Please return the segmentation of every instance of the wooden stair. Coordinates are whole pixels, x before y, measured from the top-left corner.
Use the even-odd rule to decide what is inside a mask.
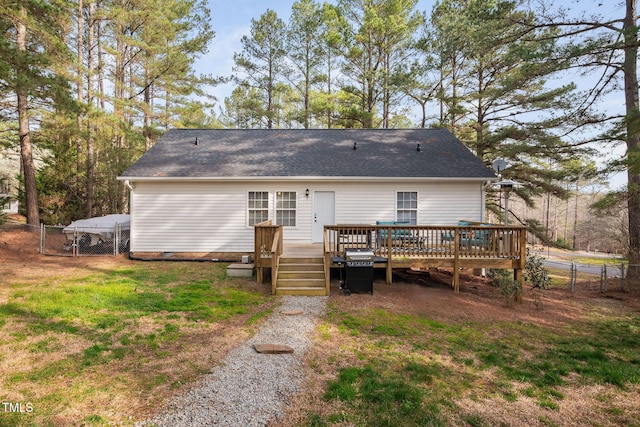
[[[324,261],[322,257],[303,257],[281,256],[276,283],[276,295],[320,296],[328,296],[325,285],[325,280]]]

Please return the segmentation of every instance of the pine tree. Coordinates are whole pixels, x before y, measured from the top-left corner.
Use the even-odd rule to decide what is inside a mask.
[[[359,106],[357,110],[351,110],[351,119],[359,121],[364,129],[381,126],[388,128],[392,98],[399,90],[395,83],[395,75],[401,69],[400,65],[406,60],[413,36],[422,21],[422,16],[414,11],[417,1],[411,0],[342,0],[337,3],[341,18],[340,22],[346,24],[340,33],[342,37],[338,46],[344,59],[343,74],[350,83],[341,88],[359,99]]]
[[[547,80],[552,73],[560,69],[564,64],[555,60],[557,49],[551,37],[553,29],[531,31],[530,25],[534,20],[534,14],[518,8],[517,2],[508,0],[445,0],[435,6],[433,22],[439,25],[436,33],[452,43],[448,46],[438,45],[442,50],[436,53],[448,71],[447,80],[443,81],[442,102],[446,110],[444,123],[488,165],[497,158],[506,159],[510,166],[504,173],[505,177],[517,180],[525,184],[518,192],[528,203],[532,203],[532,195],[546,193],[563,194],[563,187],[549,165],[587,150],[560,137],[575,121],[569,113],[576,101],[573,95],[574,85],[569,84],[559,87],[549,87]]]
[[[57,105],[69,104],[69,87],[66,79],[62,72],[71,61],[65,42],[67,19],[71,9],[69,4],[62,1],[53,3],[30,0],[17,1],[4,1],[0,7],[0,26],[2,33],[0,44],[0,56],[2,60],[0,68],[0,81],[3,85],[5,94],[14,94],[16,101],[14,105],[19,127],[19,141],[27,221],[28,225],[38,225],[40,221],[36,180],[36,171],[33,158],[33,134],[30,128],[31,113],[36,107],[51,108]]]
[[[629,235],[629,264],[640,265],[640,101],[637,64],[639,42],[637,0],[625,0],[625,9],[620,9],[617,16],[587,15],[583,13],[571,15],[565,8],[541,4],[545,11],[530,28],[552,28],[556,31],[554,37],[564,48],[559,57],[567,62],[566,69],[578,68],[583,75],[597,75],[596,83],[583,95],[582,102],[576,103],[574,115],[581,117],[598,106],[605,96],[611,92],[623,89],[625,100],[625,109],[622,119],[617,112],[598,111],[602,116],[599,120],[583,119],[582,125],[576,126],[576,132],[587,133],[593,125],[605,126],[607,130],[590,138],[605,150],[611,150],[606,144],[621,142],[626,146],[625,154],[622,159],[614,159],[609,166],[614,170],[622,169],[626,171],[628,183],[626,194],[622,195],[627,202]],[[629,269],[629,278],[640,282],[640,268]]]
[[[322,18],[322,6],[311,0],[301,0],[293,4],[291,17],[287,31],[287,41],[286,46],[287,56],[293,63],[286,73],[288,79],[301,96],[302,100],[302,107],[298,121],[306,128],[311,127],[311,117],[312,113],[311,102],[312,91],[323,80],[322,69],[327,47],[324,42],[322,30],[323,23]]]
[[[273,128],[278,107],[275,105],[277,85],[283,77],[283,62],[285,55],[284,41],[285,37],[285,24],[274,11],[268,10],[257,20],[251,20],[251,37],[243,36],[241,40],[243,48],[242,52],[234,54],[234,60],[235,64],[234,71],[242,75],[238,80],[258,90],[263,104],[261,108],[268,129]]]

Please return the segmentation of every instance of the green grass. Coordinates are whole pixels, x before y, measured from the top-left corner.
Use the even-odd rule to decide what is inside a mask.
[[[620,264],[624,263],[626,268],[628,264],[628,260],[620,258],[600,257],[573,257],[569,259],[579,264],[602,265],[604,264],[616,266],[620,266]]]
[[[6,290],[9,302],[0,305],[0,353],[6,363],[14,355],[27,356],[31,361],[0,376],[0,389],[14,390],[26,401],[33,402],[34,410],[28,414],[14,414],[0,413],[0,426],[49,425],[49,419],[66,408],[84,405],[96,390],[108,390],[115,395],[154,394],[154,390],[176,387],[193,379],[203,368],[183,360],[184,372],[164,372],[163,361],[168,359],[173,366],[181,359],[180,350],[198,346],[198,337],[213,325],[243,316],[244,324],[259,322],[271,308],[263,305],[271,297],[245,289],[232,279],[225,279],[224,264],[188,263],[142,263],[113,270],[96,270],[71,277],[51,277],[44,283],[14,281]],[[92,408],[93,412],[85,414],[84,423],[88,425],[106,425],[110,419],[98,408]],[[129,385],[122,387],[124,378]]]
[[[464,395],[473,399],[498,398],[510,403],[524,397],[534,398],[540,408],[558,412],[564,397],[562,387],[598,384],[612,386],[621,390],[640,384],[640,315],[602,317],[593,317],[560,330],[516,322],[482,323],[478,322],[448,323],[437,322],[422,316],[396,313],[380,309],[342,311],[334,307],[329,311],[328,324],[334,324],[345,343],[342,358],[352,362],[338,369],[336,379],[328,382],[324,398],[326,402],[339,401],[346,409],[324,417],[316,413],[310,414],[310,425],[331,425],[335,424],[417,426],[428,425],[452,425],[452,413],[469,425],[493,425],[478,414],[468,414],[454,403],[453,396]],[[613,407],[607,409],[609,417],[622,416],[623,410]],[[485,383],[488,374],[492,379],[489,387]]]

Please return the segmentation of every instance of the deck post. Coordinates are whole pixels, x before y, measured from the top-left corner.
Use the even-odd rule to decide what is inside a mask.
[[[524,270],[526,267],[526,230],[522,229],[519,232],[519,252],[518,267],[514,271],[514,279],[519,283],[520,287],[520,291],[517,296],[516,301],[518,303],[522,303],[523,301],[524,277]]]
[[[390,226],[387,231],[387,258],[386,281],[387,284],[392,284],[392,269],[393,241],[392,230]]]
[[[331,263],[331,257],[329,241],[329,231],[325,225],[323,233],[324,262],[325,280],[325,291],[327,296],[331,295],[330,294],[330,283],[331,271],[330,267]]]
[[[455,293],[459,293],[460,271],[460,233],[456,231],[454,234],[454,260],[453,277],[453,281],[452,285]]]

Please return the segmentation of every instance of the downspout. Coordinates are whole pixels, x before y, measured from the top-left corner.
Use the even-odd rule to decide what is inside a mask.
[[[129,213],[131,214],[132,209],[131,208],[132,196],[134,191],[134,187],[133,186],[128,179],[124,181],[124,186],[130,190],[129,205]],[[128,255],[129,259],[134,259],[133,254],[133,252],[129,251]],[[128,245],[130,249],[130,243],[131,237],[129,237],[129,240]]]
[[[481,191],[481,222],[485,223],[486,202],[486,192],[485,190],[491,185],[493,181],[486,181],[482,184]]]

